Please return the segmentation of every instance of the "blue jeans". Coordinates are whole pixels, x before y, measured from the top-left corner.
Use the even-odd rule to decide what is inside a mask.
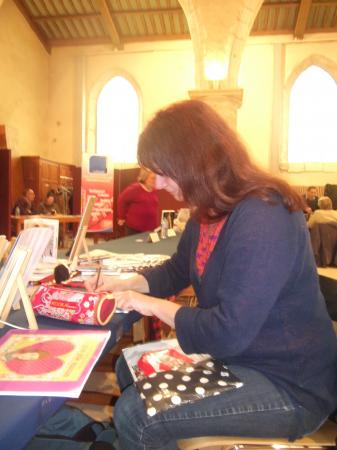
[[[157,414],[152,417],[147,416],[144,405],[136,389],[132,384],[132,378],[124,359],[120,356],[116,366],[117,377],[122,393],[115,406],[114,415],[114,421],[118,434],[120,447],[124,450],[177,450],[177,439],[209,435],[247,436],[256,437],[284,437],[293,439],[316,430],[322,424],[322,418],[303,408],[294,404],[286,392],[273,384],[262,374],[254,370],[239,366],[229,366],[230,370],[244,383],[243,387],[219,395],[206,398],[193,403],[175,407]]]

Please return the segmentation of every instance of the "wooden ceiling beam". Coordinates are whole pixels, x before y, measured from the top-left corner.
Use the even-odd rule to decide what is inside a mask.
[[[179,40],[183,40],[190,39],[190,35],[187,33],[183,33],[179,34],[170,35],[164,34],[156,34],[140,36],[134,36],[124,37],[124,43],[150,42],[155,41],[164,41]]]
[[[104,45],[111,44],[111,40],[110,37],[91,37],[89,38],[75,38],[77,39],[72,38],[52,39],[50,40],[50,44],[52,47],[73,46],[77,46],[98,45]]]
[[[150,14],[173,13],[183,13],[183,12],[182,8],[160,8],[156,9],[150,8],[145,9],[140,8],[131,10],[130,9],[114,11],[114,15],[122,15],[129,14],[127,15]]]
[[[101,14],[97,12],[93,13],[89,13],[69,14],[58,14],[46,16],[46,15],[33,16],[34,20],[41,21],[59,20],[76,19],[97,18],[101,17]]]
[[[18,0],[14,0],[15,5],[24,17],[27,22],[32,30],[47,52],[49,55],[51,52],[51,47],[49,41],[48,43],[48,38],[45,34],[38,26],[33,20],[30,15],[29,12],[24,5],[22,1]]]
[[[298,11],[296,23],[294,33],[294,38],[297,39],[303,39],[310,11],[310,9],[312,5],[312,0],[301,0],[300,5]]]
[[[264,8],[273,8],[277,7],[288,8],[298,7],[299,3],[298,1],[290,1],[288,2],[264,2],[261,7],[261,9]],[[317,0],[313,0],[311,4],[318,6],[332,6],[332,7],[337,5],[337,0],[323,1]]]
[[[113,46],[120,50],[123,49],[123,44],[122,42],[112,15],[110,11],[106,0],[96,0],[95,2],[103,20],[103,24],[106,32],[110,36]]]

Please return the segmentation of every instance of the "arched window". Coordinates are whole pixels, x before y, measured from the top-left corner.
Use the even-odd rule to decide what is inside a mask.
[[[315,65],[311,65],[300,74],[291,88],[289,100],[288,156],[288,165],[304,170],[318,170],[327,169],[329,165],[335,167],[337,162],[337,87],[335,81],[330,74],[321,68]]]
[[[132,84],[125,78],[121,76],[115,76],[105,84],[99,95],[97,102],[97,123],[96,146],[96,151],[98,155],[106,155],[110,156],[113,163],[133,163],[137,161],[137,156],[136,156],[139,131],[139,112],[140,108],[138,95]]]

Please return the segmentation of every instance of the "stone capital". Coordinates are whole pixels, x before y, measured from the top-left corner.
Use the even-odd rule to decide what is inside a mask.
[[[189,91],[189,98],[203,101],[213,108],[222,118],[234,129],[236,129],[237,114],[237,110],[241,107],[243,96],[243,89],[216,89],[212,90],[197,90]]]

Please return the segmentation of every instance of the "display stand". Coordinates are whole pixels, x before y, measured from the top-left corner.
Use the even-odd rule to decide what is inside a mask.
[[[85,240],[86,235],[91,215],[92,210],[95,202],[95,196],[90,196],[85,207],[81,221],[77,230],[76,236],[71,251],[69,258],[69,262],[70,270],[72,271],[76,270],[78,257],[81,252],[83,248],[87,256],[88,260],[91,260],[87,244]]]
[[[31,250],[22,248],[15,248],[11,257],[5,267],[0,280],[0,317],[2,321],[6,321],[7,319],[16,296],[17,292],[19,292],[28,322],[30,329],[38,329],[38,327],[34,313],[28,296],[26,291],[25,284],[22,277],[25,271],[31,255]],[[5,325],[0,322],[0,329]]]

